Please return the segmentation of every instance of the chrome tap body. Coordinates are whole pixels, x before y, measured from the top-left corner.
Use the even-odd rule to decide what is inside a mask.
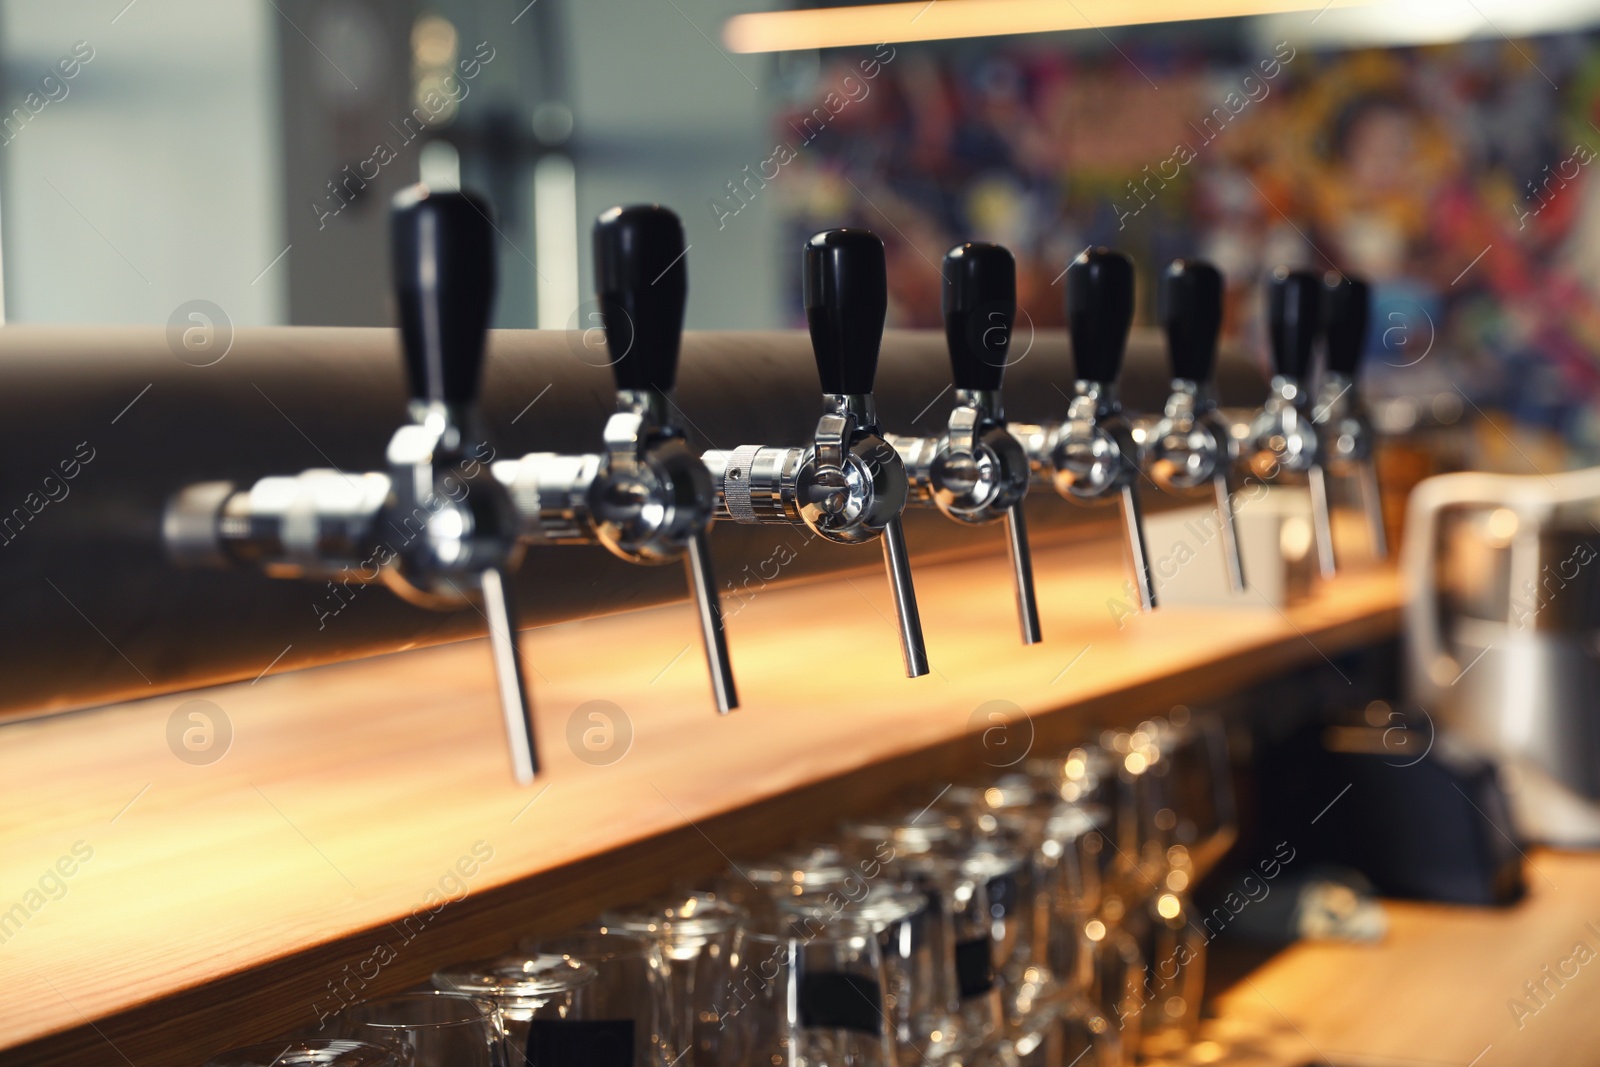
[[[691,449],[670,413],[688,285],[683,232],[678,216],[666,208],[652,205],[610,209],[598,218],[594,232],[596,275],[617,391],[617,408],[604,427],[600,454],[533,453],[496,464],[493,470],[517,502],[523,537],[531,544],[600,544],[622,560],[650,565],[684,562],[695,602],[717,710],[723,714],[739,706],[706,536],[716,510],[712,476]]]
[[[1228,421],[1218,410],[1211,382],[1222,319],[1224,289],[1221,273],[1210,264],[1195,260],[1176,260],[1164,271],[1159,288],[1159,312],[1167,337],[1173,376],[1164,412],[1147,433],[1142,463],[1152,481],[1171,494],[1184,496],[1209,487],[1213,494],[1231,586],[1236,593],[1246,590],[1244,569],[1232,497],[1232,476],[1238,457]]]
[[[387,448],[387,472],[354,473],[316,468],[294,476],[262,478],[245,491],[225,482],[189,486],[172,497],[163,522],[168,552],[178,564],[256,565],[272,576],[338,579],[345,584],[381,581],[410,602],[439,610],[478,609],[487,620],[514,775],[518,782],[530,782],[538,770],[531,707],[523,678],[509,574],[521,563],[520,520],[510,494],[488,469],[494,454],[477,428],[476,404],[495,275],[493,226],[487,205],[467,193],[433,192],[419,185],[397,195],[392,216],[393,260],[406,362],[412,395],[408,422],[396,430]]]
[[[1014,260],[1007,250],[994,244],[966,243],[951,249],[944,258],[943,314],[955,388],[954,403],[943,434],[934,438],[888,434],[908,473],[911,505],[936,508],[950,519],[973,526],[1005,521],[1023,643],[1038,643],[1041,633],[1023,505],[1032,475],[1028,453],[1006,427],[1001,390],[1016,306]]]
[[[1331,273],[1325,276],[1326,366],[1312,411],[1329,471],[1336,476],[1356,478],[1375,556],[1381,559],[1388,555],[1379,483],[1374,458],[1374,435],[1355,385],[1364,354],[1371,298],[1367,283],[1353,276]]]
[[[804,526],[828,541],[848,545],[882,541],[907,675],[915,678],[929,671],[901,520],[909,491],[909,477],[900,456],[881,432],[872,390],[887,303],[887,280],[882,242],[868,230],[838,229],[815,234],[804,248],[803,272],[808,322],[823,390],[822,410],[810,443],[798,446],[750,445],[706,452],[701,457],[715,484],[717,517],[745,524],[784,524]]]
[[[1307,475],[1312,505],[1313,531],[1320,573],[1330,579],[1337,570],[1332,534],[1329,492],[1320,436],[1308,413],[1307,384],[1315,340],[1322,323],[1322,286],[1319,278],[1310,271],[1293,271],[1280,267],[1268,278],[1269,339],[1275,372],[1269,387],[1269,396],[1250,426],[1245,459],[1252,473],[1266,481],[1279,481],[1284,473]]]
[[[1066,270],[1066,316],[1072,340],[1076,376],[1065,419],[1054,425],[1013,425],[1010,430],[1023,444],[1037,476],[1047,478],[1063,498],[1085,505],[1119,498],[1135,584],[1143,610],[1153,610],[1157,603],[1154,575],[1145,539],[1139,488],[1140,456],[1131,425],[1115,392],[1133,315],[1134,281],[1132,261],[1123,254],[1103,248],[1085,249]]]

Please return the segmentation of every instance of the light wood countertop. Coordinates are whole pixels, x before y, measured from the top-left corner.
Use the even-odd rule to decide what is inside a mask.
[[[1313,1062],[1353,1067],[1403,1067],[1432,1064],[1459,1067],[1516,1067],[1553,1064],[1574,1065],[1600,1063],[1600,855],[1538,851],[1528,857],[1528,897],[1509,909],[1489,909],[1388,901],[1389,932],[1380,944],[1302,942],[1276,955],[1218,998],[1218,1018],[1203,1025],[1203,1042],[1167,1064],[1225,1063],[1245,1067],[1292,1067]],[[1538,1000],[1524,987],[1532,981]]]
[[[1021,647],[1003,555],[920,569],[917,575],[933,675],[905,680],[882,571],[759,592],[728,623],[744,707],[725,719],[714,715],[691,611],[685,604],[526,632],[545,773],[533,788],[516,788],[508,772],[487,647],[476,640],[1,727],[0,916],[21,903],[26,914],[0,930],[0,1063],[192,1064],[224,1047],[307,1024],[386,938],[396,957],[359,987],[369,995],[413,984],[443,962],[493,951],[524,933],[556,930],[685,876],[698,877],[789,835],[809,831],[902,787],[1012,759],[1029,738],[1037,749],[1063,747],[1098,722],[1130,719],[1228,693],[1247,683],[1392,635],[1398,626],[1399,583],[1391,570],[1347,574],[1295,608],[1168,609],[1114,623],[1106,601],[1120,597],[1125,572],[1113,545],[1080,545],[1038,551],[1036,565],[1045,644]],[[232,743],[223,759],[191,766],[168,748],[169,719],[190,699],[210,700],[231,722]],[[631,746],[609,766],[580,760],[587,701],[613,701],[632,724]],[[983,704],[1009,700],[1028,717],[1006,735],[1005,756],[983,746]]]

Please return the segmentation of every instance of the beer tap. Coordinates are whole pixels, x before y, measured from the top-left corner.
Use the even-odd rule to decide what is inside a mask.
[[[324,469],[261,479],[244,491],[225,481],[185,487],[167,504],[163,534],[171,556],[180,564],[259,565],[271,576],[382,582],[411,603],[441,610],[475,607],[487,621],[515,779],[530,782],[538,770],[530,703],[523,679],[510,577],[521,559],[517,514],[510,495],[488,469],[493,454],[483,435],[477,405],[495,273],[494,231],[487,205],[471,194],[433,191],[419,184],[397,195],[391,221],[393,266],[405,363],[410,386],[409,421],[396,430],[387,447],[387,473],[354,473]]]
[[[1323,293],[1321,281],[1313,272],[1278,267],[1268,279],[1269,341],[1274,367],[1269,396],[1250,426],[1247,464],[1258,477],[1269,481],[1278,480],[1283,472],[1307,474],[1311,496],[1314,534],[1320,572],[1325,579],[1333,577],[1336,571],[1327,482],[1317,430],[1307,413],[1307,381],[1316,337],[1320,330]]]
[[[1364,351],[1370,307],[1369,285],[1357,277],[1331,272],[1324,276],[1326,343],[1326,367],[1312,411],[1314,423],[1321,432],[1321,447],[1331,474],[1356,477],[1371,535],[1374,554],[1380,560],[1388,555],[1380,491],[1373,456],[1374,435],[1356,390],[1356,381]]]
[[[717,486],[717,517],[741,523],[803,525],[825,540],[850,545],[881,541],[896,613],[907,677],[920,677],[929,671],[901,520],[908,493],[908,476],[899,454],[882,436],[872,393],[887,306],[887,283],[884,247],[877,235],[863,229],[835,229],[814,234],[802,250],[804,306],[823,393],[823,410],[810,444],[794,447],[751,445],[707,452],[701,457]]]
[[[1038,643],[1041,635],[1023,505],[1031,474],[1028,454],[1006,428],[1000,390],[1016,308],[1015,263],[1009,251],[997,244],[969,243],[953,247],[944,258],[943,313],[956,397],[944,435],[937,437],[886,435],[907,469],[913,505],[934,507],[953,520],[971,525],[1006,522],[1023,643]]]
[[[1159,315],[1167,337],[1173,376],[1162,418],[1152,427],[1146,447],[1145,464],[1151,479],[1167,491],[1183,496],[1209,484],[1213,489],[1222,540],[1232,588],[1238,593],[1246,589],[1240,544],[1232,500],[1232,473],[1236,457],[1228,421],[1219,413],[1212,380],[1223,310],[1223,277],[1215,267],[1201,260],[1175,260],[1162,276],[1158,293]]]
[[[1048,474],[1059,494],[1069,500],[1088,505],[1119,496],[1141,605],[1145,611],[1157,607],[1153,572],[1146,544],[1137,480],[1141,475],[1138,450],[1129,421],[1124,414],[1115,389],[1133,316],[1134,280],[1132,261],[1125,255],[1102,247],[1084,250],[1066,269],[1065,305],[1075,367],[1075,384],[1065,421],[1051,428],[1013,427],[1029,449],[1037,469]]]
[[[494,464],[495,475],[508,487],[522,517],[522,538],[533,544],[600,544],[622,559],[641,564],[663,564],[684,560],[695,601],[717,709],[724,714],[738,706],[707,538],[714,511],[715,493],[710,473],[689,448],[672,402],[687,294],[684,233],[677,214],[656,204],[606,210],[595,222],[593,237],[596,282],[617,394],[617,408],[605,426],[603,455],[536,453]]]

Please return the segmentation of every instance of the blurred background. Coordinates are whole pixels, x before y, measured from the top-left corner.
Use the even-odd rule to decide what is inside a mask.
[[[1230,278],[1228,335],[1258,353],[1261,272],[1279,263],[1363,273],[1376,284],[1367,388],[1381,429],[1452,426],[1464,466],[1511,471],[1558,470],[1598,460],[1600,197],[1588,166],[1600,151],[1600,11],[1569,0],[1215,5],[1277,14],[1117,27],[1117,5],[1088,4],[1083,31],[980,35],[1034,25],[956,18],[964,1],[866,8],[829,4],[801,24],[733,0],[581,4],[558,0],[62,0],[48,4],[0,0],[0,219],[8,322],[161,323],[186,301],[210,300],[235,324],[386,325],[385,201],[407,182],[466,183],[490,195],[502,234],[500,327],[586,326],[589,220],[615,202],[663,201],[684,216],[691,249],[691,329],[776,328],[798,324],[797,245],[811,229],[848,223],[873,227],[889,244],[893,326],[938,325],[938,257],[958,239],[1002,240],[1019,255],[1022,309],[1038,329],[1062,325],[1061,270],[1088,243],[1113,244],[1137,258],[1145,322],[1155,269],[1177,255],[1209,256]],[[879,45],[872,17],[910,10],[898,39]]]

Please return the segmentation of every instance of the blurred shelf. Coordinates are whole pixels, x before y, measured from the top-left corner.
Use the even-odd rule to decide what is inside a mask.
[[[5,878],[0,916],[24,914],[0,931],[0,1063],[196,1064],[213,1051],[308,1024],[337,1004],[336,986],[368,996],[417,983],[441,963],[498,950],[524,933],[555,930],[684,877],[699,877],[915,784],[937,783],[1077,740],[1096,723],[1134,720],[1178,704],[1222,696],[1246,684],[1395,634],[1400,588],[1393,571],[1351,572],[1295,608],[1169,609],[1113,621],[1125,575],[1115,544],[1042,549],[1036,558],[1045,643],[1020,646],[1004,555],[920,569],[917,575],[933,675],[905,680],[882,572],[765,590],[729,606],[731,647],[745,706],[727,719],[714,715],[691,609],[681,604],[524,633],[538,709],[543,778],[531,789],[510,782],[487,647],[475,640],[5,726],[0,767],[8,798],[0,822]],[[216,763],[191,766],[169,748],[169,720],[191,699],[210,700],[231,722],[232,745]],[[585,747],[591,700],[621,708],[608,765]],[[980,707],[1007,700],[1026,714],[1001,742]],[[66,856],[70,878],[47,875]]]
[[[1376,1067],[1447,1063],[1459,1067],[1513,1067],[1592,1061],[1600,1038],[1600,973],[1589,966],[1600,953],[1600,855],[1536,851],[1529,856],[1527,899],[1508,909],[1472,908],[1408,902],[1385,902],[1391,928],[1382,943],[1367,945],[1325,942],[1299,943],[1278,954],[1218,998],[1218,1017],[1202,1027],[1207,1044],[1163,1064],[1227,1063],[1265,1067],[1294,1067],[1310,1063]],[[1540,995],[1534,1000],[1523,985],[1531,981]]]

